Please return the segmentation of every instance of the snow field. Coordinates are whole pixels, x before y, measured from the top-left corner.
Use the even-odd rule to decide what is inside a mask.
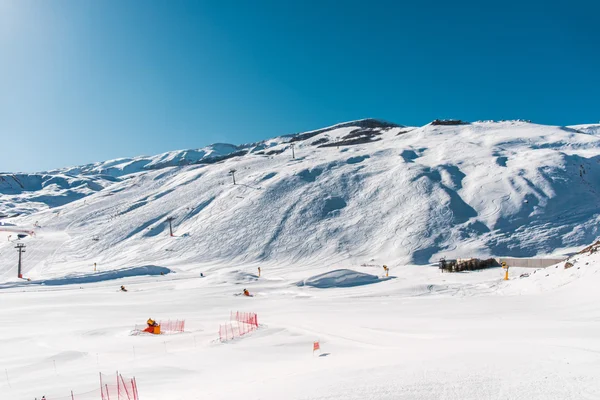
[[[317,269],[288,272],[290,268],[263,269],[263,278],[247,280],[255,268],[217,268],[203,279],[186,272],[157,277],[134,277],[116,281],[42,288],[33,287],[5,289],[0,292],[0,317],[5,323],[0,335],[3,366],[9,373],[11,388],[0,379],[0,399],[19,399],[84,392],[94,388],[98,371],[108,372],[118,370],[127,376],[136,376],[141,399],[233,399],[242,396],[253,399],[470,399],[493,398],[528,399],[592,399],[600,390],[598,383],[600,340],[600,310],[592,289],[600,282],[598,256],[580,256],[573,269],[552,268],[540,270],[526,278],[502,281],[502,270],[494,269],[472,273],[442,274],[434,268],[416,266],[393,269],[396,279],[356,287],[323,289],[295,286],[301,274],[309,278]],[[228,320],[230,311],[257,311],[262,327],[249,335],[223,344],[218,341],[218,325]],[[186,319],[186,333],[166,336],[129,336],[132,328],[149,317],[160,319]],[[319,339],[324,357],[312,354],[312,342]],[[252,298],[236,295],[245,286],[256,296]],[[130,288],[128,294],[117,291],[120,283]]]
[[[501,269],[447,275],[427,264],[442,257],[528,256],[558,253],[591,243],[598,235],[599,143],[597,126],[552,127],[511,121],[453,126],[380,129],[375,142],[348,146],[319,148],[313,143],[336,143],[359,128],[352,123],[314,132],[295,142],[296,160],[290,159],[288,136],[246,146],[250,154],[204,165],[184,165],[211,155],[228,155],[239,147],[226,145],[102,163],[53,172],[59,175],[89,174],[100,187],[90,187],[71,176],[39,188],[35,176],[25,190],[1,187],[0,212],[20,211],[25,214],[2,219],[14,230],[36,226],[36,236],[25,238],[24,274],[33,281],[16,280],[16,242],[0,229],[0,363],[0,400],[64,397],[98,389],[98,372],[136,377],[141,400],[216,399],[380,400],[395,399],[595,399],[600,397],[600,306],[597,300],[600,265],[598,254],[576,255],[571,269],[551,267],[541,270],[510,268],[511,280],[505,283]],[[219,341],[219,325],[229,321],[230,311],[257,312],[261,328],[227,344]],[[131,330],[151,317],[157,320],[186,319],[186,333],[172,335],[131,335]],[[175,238],[168,235],[167,217],[174,217]],[[321,342],[322,354],[311,353],[314,340]],[[390,279],[383,279],[383,264],[390,266]],[[229,170],[236,169],[237,186],[232,185]],[[239,296],[246,287],[255,297]]]

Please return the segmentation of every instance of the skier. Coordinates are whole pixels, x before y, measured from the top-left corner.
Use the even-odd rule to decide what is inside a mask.
[[[244,296],[246,296],[251,297],[251,296],[250,292],[246,289],[244,289],[243,292]]]
[[[121,291],[126,292],[128,291],[123,284],[120,288]]]
[[[203,277],[201,278],[205,277],[203,273],[201,271],[200,276],[201,277]]]

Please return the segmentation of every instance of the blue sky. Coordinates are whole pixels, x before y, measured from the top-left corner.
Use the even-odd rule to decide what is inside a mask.
[[[372,117],[409,125],[422,125],[436,118],[460,118],[465,120],[522,118],[557,126],[600,121],[600,6],[597,1],[544,2],[540,1],[351,1],[251,1],[5,0],[0,2],[0,171],[36,171],[121,157],[155,154],[169,150],[200,147],[215,142],[244,143],[283,134],[309,130],[348,120]]]

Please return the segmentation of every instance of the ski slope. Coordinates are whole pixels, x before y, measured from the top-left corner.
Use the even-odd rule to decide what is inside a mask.
[[[31,214],[4,219],[20,226],[40,224],[36,248],[46,247],[43,260],[27,263],[27,272],[33,276],[86,272],[94,262],[108,269],[160,263],[170,266],[265,263],[269,264],[333,266],[341,262],[357,265],[375,262],[389,265],[426,264],[442,257],[534,256],[556,253],[593,242],[598,235],[600,179],[599,138],[592,127],[568,128],[538,125],[520,121],[483,122],[454,126],[427,125],[419,128],[408,128],[365,119],[294,136],[277,138],[251,147],[261,149],[212,163],[144,169],[119,177],[105,188],[56,207],[47,207]],[[347,139],[364,138],[365,143],[336,146]],[[169,237],[166,219],[173,216],[174,237]],[[1,194],[0,202],[7,211],[12,197]],[[10,243],[0,243],[0,255],[12,252]],[[5,260],[0,266],[0,274],[5,275],[12,264]],[[290,143],[294,143],[295,159],[291,157]],[[232,184],[231,170],[235,170],[236,186]]]
[[[137,380],[141,400],[237,399],[241,397],[266,400],[399,399],[596,399],[599,393],[600,311],[596,294],[600,276],[600,259],[597,254],[576,256],[574,268],[553,267],[543,270],[526,270],[531,276],[518,278],[525,270],[511,269],[511,281],[502,281],[502,270],[496,269],[472,273],[442,274],[433,267],[408,266],[391,269],[395,279],[349,287],[299,287],[296,283],[322,273],[324,268],[263,267],[260,279],[254,267],[205,268],[205,278],[191,272],[125,278],[120,280],[60,286],[22,286],[0,289],[0,350],[7,379],[0,379],[0,399],[15,400],[46,396],[48,400],[67,398],[73,390],[75,399],[98,399],[98,371],[108,374],[118,371]],[[227,321],[231,310],[258,312],[260,329],[228,343],[218,343],[218,325]],[[186,333],[162,336],[131,335],[134,326],[148,319],[186,319]],[[381,268],[362,267],[357,272],[381,276]],[[246,287],[255,297],[234,296]],[[320,341],[321,351],[312,354],[313,341]],[[117,290],[122,283],[128,287],[127,294]]]
[[[571,257],[571,269],[562,264],[539,270],[511,268],[508,282],[500,269],[450,274],[428,265],[440,257],[526,256],[569,253],[597,239],[600,142],[596,125],[558,127],[511,121],[410,128],[368,119],[242,146],[216,145],[200,150],[118,160],[21,176],[18,187],[0,186],[0,370],[0,400],[65,399],[100,399],[98,372],[136,377],[141,400],[259,399],[264,400],[597,399],[600,395],[600,308],[595,291],[600,282],[600,254],[588,252]],[[228,322],[231,311],[257,312],[260,329],[232,342],[218,342],[219,325]],[[170,335],[131,335],[131,331],[150,317],[159,320],[186,319],[186,333]],[[16,279],[16,243],[25,244],[24,273],[30,281]],[[41,175],[46,183],[55,175],[66,177],[57,184],[38,184]],[[169,236],[168,217],[173,217],[174,237]],[[390,277],[385,279],[382,264],[390,266]],[[313,353],[313,341],[319,341],[322,351]],[[32,232],[25,237],[16,240],[15,232]],[[101,182],[92,188],[75,182]],[[239,295],[247,288],[254,297]]]

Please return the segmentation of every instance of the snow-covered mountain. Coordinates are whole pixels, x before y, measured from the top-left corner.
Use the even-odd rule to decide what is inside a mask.
[[[123,158],[89,164],[81,166],[62,168],[46,172],[50,174],[83,175],[108,175],[114,177],[118,177],[137,172],[159,169],[172,166],[182,166],[196,164],[208,164],[213,163],[236,156],[240,156],[250,153],[260,153],[278,144],[303,140],[307,139],[316,135],[336,128],[353,127],[375,132],[386,127],[397,127],[397,125],[371,119],[364,119],[335,125],[331,127],[294,135],[287,135],[255,143],[240,145],[218,143],[199,149],[171,151],[154,156],[142,156],[131,158]]]
[[[73,176],[60,173],[49,173],[47,174],[0,174],[0,216],[4,217],[25,214],[31,214],[42,209],[61,206],[99,191],[117,181],[109,176]]]
[[[528,256],[588,244],[598,237],[600,178],[600,124],[568,127],[547,126],[518,121],[461,123],[438,121],[416,129],[369,119],[240,146],[218,144],[198,150],[169,152],[158,156],[123,159],[18,177],[19,185],[10,182],[10,175],[0,176],[0,213],[9,214],[16,208],[24,215],[3,220],[17,226],[31,226],[36,220],[41,226],[35,239],[44,249],[30,268],[31,275],[62,274],[66,264],[73,272],[94,261],[115,267],[141,265],[148,262],[175,265],[206,263],[277,263],[323,265],[368,263],[372,260],[388,264],[425,263],[439,258],[496,255]],[[13,273],[14,263],[0,259],[0,273]],[[169,237],[167,218],[172,217],[176,237]],[[0,245],[0,254],[9,248],[9,243]],[[232,181],[231,170],[235,170],[236,186]]]

